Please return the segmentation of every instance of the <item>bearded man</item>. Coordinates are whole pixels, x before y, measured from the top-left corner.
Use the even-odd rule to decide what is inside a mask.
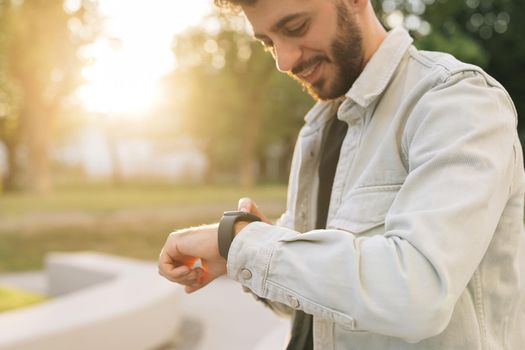
[[[159,272],[172,281],[185,285],[187,293],[196,291],[225,273],[274,309],[293,315],[292,335],[287,349],[369,349],[373,350],[520,349],[525,343],[525,234],[523,228],[525,180],[521,147],[516,132],[517,114],[505,88],[478,67],[460,62],[445,53],[417,51],[405,29],[395,29],[387,33],[378,20],[369,0],[215,0],[220,5],[241,8],[251,25],[255,36],[271,51],[279,70],[297,79],[319,101],[307,115],[296,145],[290,178],[286,213],[273,225],[250,199],[241,199],[238,212],[226,213],[219,224],[177,231],[169,236],[159,259]],[[183,262],[190,257],[199,257],[209,266],[205,275],[202,269],[189,269]]]

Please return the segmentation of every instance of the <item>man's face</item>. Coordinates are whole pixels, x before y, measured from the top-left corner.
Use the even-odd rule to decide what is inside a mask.
[[[253,5],[243,6],[243,10],[252,25],[255,37],[267,47],[274,57],[279,70],[287,73],[302,84],[313,97],[323,100],[335,99],[342,96],[348,91],[359,75],[363,67],[363,59],[362,36],[355,17],[342,0],[259,0]]]

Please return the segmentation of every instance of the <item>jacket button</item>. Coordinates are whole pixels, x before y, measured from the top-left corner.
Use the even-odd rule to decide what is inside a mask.
[[[290,297],[289,302],[290,302],[290,306],[295,309],[299,308],[300,304],[298,299],[294,297]]]
[[[240,274],[242,279],[247,280],[251,279],[252,278],[252,274],[250,270],[246,269],[242,269]]]

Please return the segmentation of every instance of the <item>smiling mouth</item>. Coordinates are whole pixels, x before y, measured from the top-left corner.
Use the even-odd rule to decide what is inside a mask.
[[[313,74],[317,69],[320,66],[321,62],[317,62],[317,63],[306,69],[297,74],[297,76],[304,80],[308,80],[307,81],[313,76]]]

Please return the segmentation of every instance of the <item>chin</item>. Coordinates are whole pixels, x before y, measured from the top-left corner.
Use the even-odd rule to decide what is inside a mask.
[[[327,101],[336,100],[342,98],[346,93],[350,89],[351,85],[347,88],[345,83],[344,85],[342,81],[334,81],[329,87],[326,78],[322,78],[312,85],[306,82],[295,76],[291,76],[301,84],[303,88],[313,99],[323,101]]]
[[[332,84],[328,85],[326,80],[320,80],[315,84],[307,87],[308,92],[317,100],[326,101],[336,100],[344,97],[353,84],[349,84],[349,82],[340,80],[332,81]]]
[[[307,91],[314,99],[322,101],[330,101],[339,99],[345,96],[346,90],[344,92],[336,91],[330,91],[332,90],[327,91],[322,89],[316,89],[313,87],[308,87]]]

